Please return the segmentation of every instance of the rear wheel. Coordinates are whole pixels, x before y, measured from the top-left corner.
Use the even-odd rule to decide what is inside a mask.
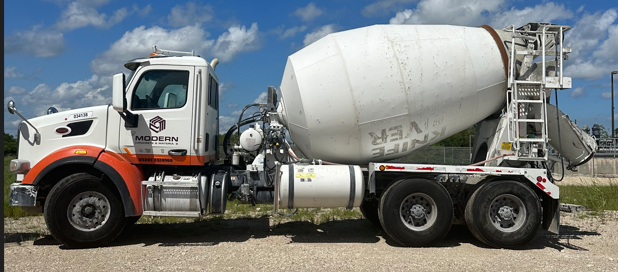
[[[440,241],[450,230],[453,211],[452,203],[447,191],[441,184],[433,181],[421,179],[411,179],[398,181],[386,190],[383,195],[380,202],[379,217],[382,227],[391,238],[400,244],[406,246],[426,246]]]
[[[365,200],[361,203],[360,210],[364,217],[369,221],[376,226],[380,228],[382,228],[382,226],[380,222],[378,211],[379,207],[379,201],[374,199],[369,199],[371,200]]]
[[[101,246],[107,244],[117,237],[126,225],[126,220],[122,204],[118,197],[110,191],[100,179],[86,173],[78,173],[66,177],[53,187],[48,196],[45,204],[44,215],[46,223],[52,235],[61,243],[67,246],[76,248]]]
[[[525,185],[515,181],[499,181],[485,184],[476,190],[466,205],[465,218],[470,231],[482,242],[491,246],[502,248],[515,248],[523,245],[530,241],[536,234],[540,226],[541,220],[541,210],[539,200],[534,191]]]

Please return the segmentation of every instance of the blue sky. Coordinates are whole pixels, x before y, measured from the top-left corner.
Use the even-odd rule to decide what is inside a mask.
[[[243,106],[263,98],[268,85],[279,87],[287,56],[329,33],[377,24],[448,24],[472,26],[488,24],[498,29],[511,24],[519,26],[529,22],[550,22],[572,26],[564,41],[574,49],[566,63],[565,75],[574,78],[572,90],[559,91],[559,107],[580,125],[599,123],[611,130],[611,99],[610,72],[618,69],[618,1],[606,1],[438,0],[341,0],[306,2],[298,1],[187,1],[52,0],[42,1],[5,1],[4,20],[4,101],[15,100],[18,109],[27,118],[43,115],[50,105],[63,110],[111,103],[111,74],[127,71],[122,66],[126,60],[149,55],[153,45],[172,50],[195,50],[209,61],[216,56],[221,61],[217,71],[221,86],[221,128],[223,132],[233,123]],[[4,131],[15,135],[19,118],[5,110]]]

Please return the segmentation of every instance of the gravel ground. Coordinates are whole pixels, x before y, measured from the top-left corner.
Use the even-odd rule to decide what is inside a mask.
[[[607,212],[601,215],[563,213],[561,219],[561,235],[553,235],[541,230],[535,239],[520,250],[509,250],[488,248],[476,240],[465,226],[453,226],[448,236],[440,243],[428,248],[401,248],[365,220],[352,220],[336,221],[318,225],[308,222],[288,222],[273,226],[272,220],[267,217],[251,219],[208,220],[198,222],[171,224],[138,224],[130,228],[109,247],[90,249],[71,250],[59,245],[47,232],[42,217],[33,217],[16,220],[5,218],[4,271],[11,271],[150,271],[154,270],[173,271],[234,270],[252,271],[256,270],[283,271],[313,270],[330,271],[374,270],[383,271],[411,271],[417,269],[426,271],[618,271],[618,212]]]

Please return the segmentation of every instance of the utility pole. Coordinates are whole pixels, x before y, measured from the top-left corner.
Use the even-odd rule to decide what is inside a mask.
[[[612,138],[616,137],[615,132],[616,131],[614,127],[614,75],[617,74],[618,74],[618,71],[613,71],[611,75],[612,81]]]

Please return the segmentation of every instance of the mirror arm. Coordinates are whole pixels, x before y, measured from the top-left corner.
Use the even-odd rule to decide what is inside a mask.
[[[125,128],[134,128],[138,126],[138,116],[140,115],[134,114],[130,113],[132,112],[126,111],[124,112],[119,112],[119,113],[121,117],[125,122]]]

